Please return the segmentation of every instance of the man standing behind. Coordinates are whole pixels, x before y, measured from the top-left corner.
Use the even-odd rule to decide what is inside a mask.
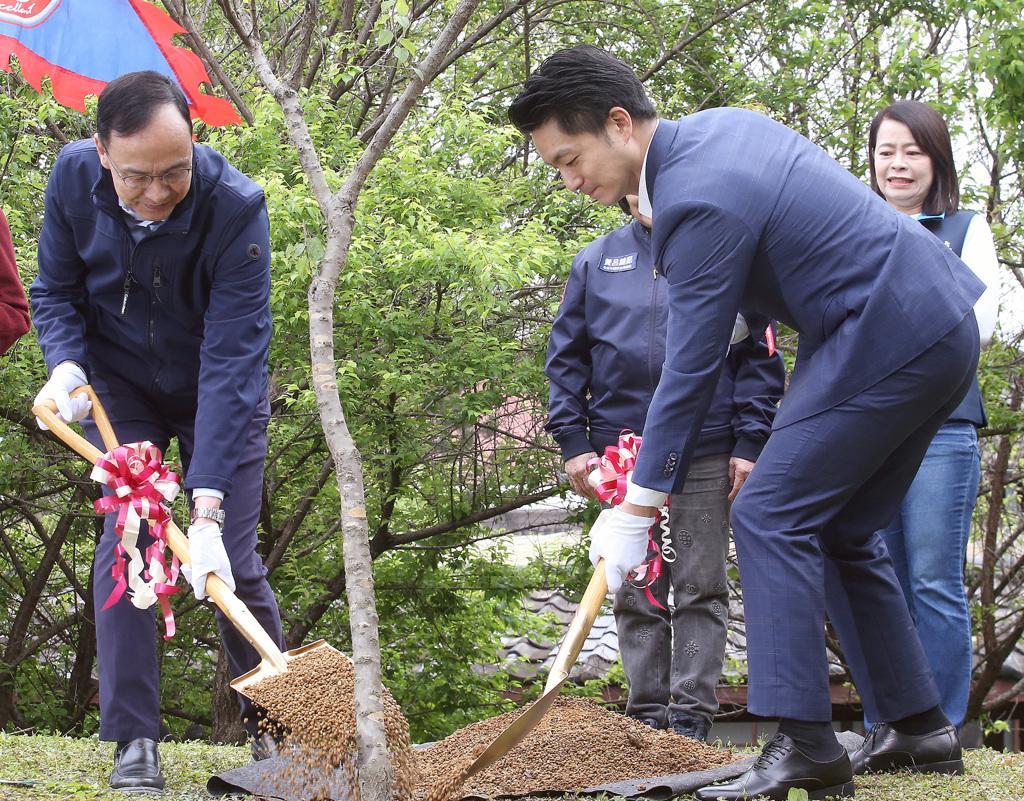
[[[278,608],[256,548],[268,416],[267,363],[271,329],[269,224],[262,190],[211,149],[194,143],[187,100],[174,82],[156,72],[137,72],[113,80],[100,95],[95,138],[64,147],[49,178],[38,256],[40,274],[30,289],[33,314],[50,377],[35,401],[53,400],[65,421],[83,419],[89,403],[68,393],[88,381],[100,396],[122,443],[149,440],[164,450],[176,436],[193,508],[188,534],[192,563],[190,580],[197,598],[205,598],[206,575],[215,573],[228,583],[279,645],[283,643]],[[117,538],[111,513],[94,557],[96,622],[100,684],[100,739],[117,742],[110,786],[120,790],[160,790],[164,784],[156,743],[161,723],[155,612],[137,608],[126,598],[102,610],[115,585],[111,573]],[[257,665],[259,656],[218,612],[217,619],[233,676]],[[246,728],[255,736],[257,724],[251,704],[240,697]],[[86,424],[86,434],[100,446],[95,426]]]
[[[729,501],[736,496],[770,434],[772,421],[785,384],[782,358],[748,336],[731,346],[683,488],[672,496],[669,520],[669,545],[663,571],[650,587],[652,596],[665,608],[672,586],[673,612],[653,606],[644,592],[626,581],[615,595],[614,607],[620,651],[629,684],[627,714],[659,729],[669,726],[678,734],[705,742],[718,705],[715,690],[722,669],[728,622],[727,562]],[[587,480],[586,462],[616,442],[623,428],[640,433],[663,365],[668,311],[665,281],[654,271],[649,220],[636,213],[636,196],[628,197],[634,221],[592,242],[575,257],[550,337],[546,370],[550,383],[550,414],[547,428],[560,446],[573,491],[584,497],[596,498]]]

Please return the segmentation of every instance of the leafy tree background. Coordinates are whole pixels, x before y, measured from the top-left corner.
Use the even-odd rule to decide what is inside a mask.
[[[556,48],[585,41],[608,48],[636,66],[666,117],[724,104],[754,107],[798,129],[865,179],[867,126],[876,110],[895,98],[912,97],[933,103],[948,115],[955,133],[966,206],[987,213],[995,232],[1007,287],[1024,285],[1024,232],[1021,228],[1024,88],[1020,0],[915,2],[621,2],[482,2],[443,70],[377,164],[358,202],[354,240],[334,304],[337,379],[349,426],[362,453],[386,681],[409,717],[415,739],[432,739],[503,708],[504,674],[478,668],[496,663],[501,634],[551,635],[546,623],[523,612],[518,600],[533,587],[562,586],[577,592],[588,571],[579,550],[523,569],[508,567],[489,521],[506,511],[564,493],[557,450],[541,429],[547,400],[542,364],[548,331],[573,254],[592,237],[621,223],[621,214],[566,193],[505,121],[504,109],[527,73]],[[311,385],[306,288],[324,253],[325,226],[275,100],[258,84],[248,52],[223,14],[232,5],[168,1],[166,10],[199,35],[217,92],[234,97],[249,124],[197,133],[267,189],[273,240],[272,442],[261,505],[261,546],[293,646],[321,635],[343,649],[349,645],[336,487]],[[3,360],[0,402],[0,611],[0,726],[91,734],[96,729],[91,554],[100,524],[87,505],[96,492],[83,466],[37,431],[27,410],[46,373],[32,333]],[[274,69],[298,87],[305,120],[331,180],[339,184],[451,10],[446,2],[257,2],[264,46]],[[1021,499],[1021,331],[1024,313],[1004,318],[998,343],[984,355],[981,375],[992,424],[983,434],[983,474],[968,583],[979,635],[972,715],[1003,715],[1011,697],[988,697],[1001,665],[1024,631]],[[32,281],[45,178],[61,145],[92,133],[90,120],[27,88],[16,69],[0,79],[0,200],[11,224],[24,280]],[[219,739],[239,737],[212,616],[206,607],[182,595],[176,606],[180,633],[162,648],[165,724],[179,734],[196,724]],[[497,551],[475,548],[478,540],[498,543]]]

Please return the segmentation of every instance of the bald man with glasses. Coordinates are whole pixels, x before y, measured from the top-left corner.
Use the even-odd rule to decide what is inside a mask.
[[[206,577],[213,572],[226,581],[276,641],[284,647],[278,608],[256,548],[269,410],[267,364],[271,330],[269,225],[263,191],[211,148],[194,143],[188,103],[177,84],[156,72],[137,72],[113,80],[99,97],[96,136],[64,147],[49,178],[38,254],[39,274],[30,291],[33,316],[50,376],[35,401],[52,400],[67,423],[87,417],[90,402],[69,393],[90,382],[105,405],[121,442],[151,441],[165,452],[172,437],[178,440],[186,490],[191,495],[190,580],[197,598],[205,598]],[[108,606],[115,590],[116,513],[110,513],[94,557],[96,622],[100,688],[100,739],[116,743],[110,787],[128,792],[155,792],[165,786],[157,746],[161,728],[156,614],[149,597],[136,586]],[[232,675],[240,675],[260,662],[255,651],[218,612],[217,618]],[[254,758],[267,755],[270,743],[257,738],[256,710],[239,695],[244,726],[254,738]],[[105,451],[91,420],[84,420],[87,436]],[[151,540],[144,528],[137,545],[143,552]]]

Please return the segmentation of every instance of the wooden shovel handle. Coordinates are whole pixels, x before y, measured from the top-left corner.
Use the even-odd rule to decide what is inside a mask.
[[[205,587],[207,595],[260,655],[262,659],[282,671],[287,669],[287,662],[281,651],[245,605],[219,576],[210,573],[207,577]],[[73,430],[57,414],[56,404],[50,399],[34,406],[32,412],[45,423],[49,430],[73,450],[93,464],[104,454],[90,442]],[[92,403],[91,414],[107,450],[114,450],[119,444],[105,409],[91,386],[85,385],[70,392],[71,396],[86,395]],[[172,552],[183,565],[191,565],[188,539],[172,520],[166,527],[167,541]]]
[[[607,595],[608,589],[604,560],[600,559],[595,566],[593,574],[559,649],[545,685],[545,692],[556,686],[565,679],[570,669],[575,663]]]

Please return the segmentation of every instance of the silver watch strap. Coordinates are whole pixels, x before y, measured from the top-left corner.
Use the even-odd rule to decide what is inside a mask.
[[[225,511],[221,508],[196,506],[193,511],[192,520],[204,518],[213,520],[223,527],[225,519]]]

